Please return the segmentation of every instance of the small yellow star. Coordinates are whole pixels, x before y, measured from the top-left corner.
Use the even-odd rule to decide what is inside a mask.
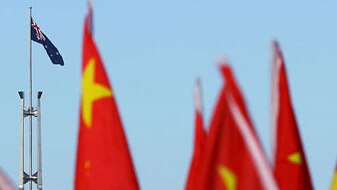
[[[236,190],[237,188],[237,179],[234,173],[228,168],[220,165],[218,168],[218,172],[223,182],[226,186],[228,190]]]
[[[90,171],[91,163],[89,160],[85,160],[84,165],[85,171],[85,175],[88,177],[90,175]]]
[[[112,96],[112,91],[108,88],[100,84],[96,83],[95,82],[95,59],[91,58],[85,68],[83,73],[82,82],[82,112],[82,116],[84,120],[84,122],[87,128],[91,128],[92,122],[92,113],[93,105],[94,101],[104,98]]]
[[[288,156],[288,161],[292,162],[292,163],[300,165],[302,162],[302,157],[300,153],[301,152],[294,152],[296,153],[292,153],[292,154]]]

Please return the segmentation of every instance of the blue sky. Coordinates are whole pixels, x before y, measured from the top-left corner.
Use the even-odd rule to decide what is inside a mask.
[[[337,157],[337,110],[336,59],[337,27],[335,23],[337,2],[332,0],[300,0],[295,2],[290,0],[279,1],[275,0],[234,1],[214,0],[177,0],[163,1],[149,0],[137,1],[105,0],[94,0],[94,8],[95,38],[114,89],[141,187],[146,190],[161,190],[183,189],[192,151],[194,110],[193,105],[193,93],[195,77],[200,77],[202,81],[206,122],[210,118],[222,81],[216,66],[219,56],[226,56],[230,61],[244,93],[254,123],[266,151],[270,157],[270,75],[271,39],[279,40],[285,56],[293,102],[313,180],[316,189],[327,189],[330,184]],[[82,32],[84,16],[86,12],[86,1],[11,1],[7,0],[2,2],[2,10],[0,14],[1,33],[0,40],[2,67],[0,71],[0,110],[2,123],[0,137],[0,165],[17,184],[18,180],[20,123],[20,102],[16,91],[23,90],[28,94],[28,58],[29,6],[33,5],[33,17],[61,53],[65,62],[65,67],[52,65],[42,46],[38,44],[33,43],[34,79],[34,91],[43,90],[42,105],[43,181],[45,189],[56,190],[73,188],[80,97]]]

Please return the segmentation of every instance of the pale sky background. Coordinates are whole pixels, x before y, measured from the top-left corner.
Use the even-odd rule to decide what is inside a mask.
[[[215,61],[224,54],[230,60],[245,97],[254,123],[266,151],[270,158],[270,74],[271,40],[275,38],[279,40],[285,56],[293,102],[315,188],[325,190],[330,186],[331,180],[337,157],[337,74],[337,23],[337,0],[234,0],[171,0],[167,1],[149,0],[94,0],[95,37],[112,84],[124,125],[141,188],[147,190],[175,190],[183,189],[192,153],[194,111],[193,100],[194,80],[199,76],[202,80],[206,122],[210,118],[222,81]],[[29,6],[33,5],[33,17],[61,53],[65,62],[65,67],[53,65],[40,44],[33,43],[34,79],[34,101],[38,90],[43,90],[42,103],[42,115],[43,181],[44,189],[53,190],[71,190],[73,185],[78,125],[81,78],[81,58],[83,23],[87,9],[85,0],[31,1],[2,0],[1,4],[0,19],[1,30],[0,41],[1,68],[0,73],[0,118],[1,122],[0,143],[0,165],[17,185],[19,170],[20,102],[17,91],[24,90],[28,96],[28,64]]]

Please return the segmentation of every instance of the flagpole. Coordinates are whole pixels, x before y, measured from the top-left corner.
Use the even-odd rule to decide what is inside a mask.
[[[29,76],[30,76],[29,81],[29,112],[33,112],[32,101],[32,48],[31,29],[31,25],[32,11],[32,7],[29,7],[30,12],[29,25],[29,64],[30,71]],[[33,153],[32,146],[32,114],[29,114],[29,176],[32,177],[32,151]],[[32,190],[32,181],[30,181],[30,190]]]
[[[36,110],[37,116],[37,172],[35,177],[37,177],[37,190],[42,190],[42,158],[41,141],[41,105],[40,100],[43,92],[42,91],[38,91],[37,98],[37,106]]]
[[[24,190],[25,179],[24,166],[24,125],[25,111],[24,92],[22,91],[20,91],[18,92],[20,97],[21,103],[21,134],[20,153],[20,164],[19,179],[19,190]]]

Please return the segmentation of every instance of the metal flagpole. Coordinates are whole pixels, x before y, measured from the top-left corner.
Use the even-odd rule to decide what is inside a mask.
[[[25,178],[24,171],[24,119],[25,115],[24,108],[24,92],[22,91],[20,91],[19,94],[21,101],[21,135],[20,152],[20,163],[19,180],[19,190],[23,190],[24,188],[25,181],[24,178]]]
[[[42,91],[39,91],[37,95],[37,110],[36,108],[37,114],[37,177],[37,188],[38,190],[42,190],[42,159],[41,142],[41,109],[40,100],[42,95]]]
[[[33,181],[37,186],[37,190],[42,190],[42,162],[41,139],[41,111],[40,100],[42,95],[42,91],[37,92],[37,105],[36,109],[33,108],[32,103],[32,89],[33,87],[32,80],[33,75],[32,74],[32,31],[31,27],[32,11],[32,7],[29,7],[29,12],[30,16],[29,21],[29,107],[25,110],[24,92],[19,90],[19,94],[21,101],[21,132],[20,155],[20,161],[19,166],[20,164],[19,179],[19,190],[24,190],[25,183],[29,182],[29,189],[32,190],[33,186]],[[25,155],[24,157],[25,149],[25,142],[24,138],[25,134],[24,132],[25,122],[25,117],[29,117],[29,153],[28,157],[29,163],[29,170],[28,175],[25,171],[24,162],[25,164]],[[36,141],[37,147],[36,151],[37,163],[37,170],[33,175],[33,129],[32,125],[33,121],[33,116],[37,118],[37,143]]]
[[[31,29],[31,25],[32,11],[32,7],[29,7],[30,11],[29,26],[29,48],[29,65],[30,71],[29,76],[29,106],[28,110],[30,113],[33,112],[32,101],[32,48]],[[32,175],[32,151],[33,153],[32,146],[32,114],[29,114],[29,172],[30,178]],[[30,181],[30,190],[32,190],[32,181]]]

